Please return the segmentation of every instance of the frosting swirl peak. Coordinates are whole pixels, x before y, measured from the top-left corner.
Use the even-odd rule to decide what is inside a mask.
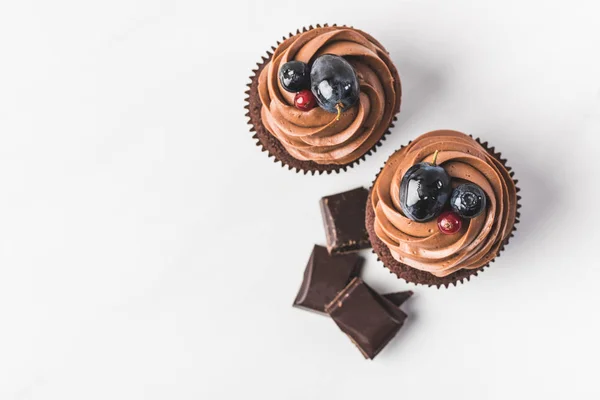
[[[369,35],[359,30],[347,27],[325,27],[312,29],[289,38],[279,45],[268,64],[259,76],[258,91],[262,105],[261,116],[265,128],[278,139],[290,155],[299,160],[311,161],[321,164],[334,164],[341,165],[353,162],[370,150],[381,138],[390,126],[395,115],[400,109],[401,90],[399,76],[384,47]],[[309,63],[322,54],[332,54],[345,57],[356,71],[361,91],[358,103],[341,114],[341,118],[336,121],[336,116],[318,107],[306,112],[294,108],[294,94],[287,92],[281,87],[278,77],[279,67],[289,61],[295,60]]]
[[[500,251],[512,232],[516,217],[517,199],[515,183],[504,165],[471,137],[457,131],[441,130],[425,134],[392,155],[380,173],[372,189],[371,200],[375,214],[374,231],[377,236],[389,249],[394,259],[413,268],[428,272],[438,277],[443,277],[462,269],[478,269],[488,264]],[[436,220],[423,223],[415,222],[405,217],[400,208],[400,184],[403,176],[410,167],[420,162],[431,162],[436,149],[438,151],[437,164],[442,166],[452,178],[454,187],[467,182],[474,183],[483,189],[489,201],[487,208],[480,216],[464,221],[460,231],[452,235],[445,235],[438,230]]]

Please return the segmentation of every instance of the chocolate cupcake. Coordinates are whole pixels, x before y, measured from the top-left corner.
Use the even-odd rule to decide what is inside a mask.
[[[369,34],[350,27],[317,25],[291,35],[265,56],[250,80],[246,107],[257,144],[285,166],[304,172],[338,172],[356,164],[378,146],[387,133],[400,109],[401,93],[400,79],[397,71],[384,47]]]
[[[424,134],[392,155],[379,173],[371,189],[367,205],[366,222],[369,238],[378,257],[390,271],[406,281],[431,286],[447,286],[467,279],[481,271],[498,256],[510,239],[520,216],[518,211],[520,198],[513,173],[499,153],[472,137],[456,131],[441,130]]]

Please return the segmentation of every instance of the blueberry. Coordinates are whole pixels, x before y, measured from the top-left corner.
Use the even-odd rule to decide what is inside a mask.
[[[281,67],[279,71],[279,79],[282,86],[286,91],[295,93],[305,89],[310,89],[310,68],[307,64],[300,61],[291,61],[284,64]]]
[[[450,205],[453,210],[463,218],[473,218],[481,214],[485,210],[487,201],[484,191],[477,185],[471,183],[467,183],[461,185],[454,189],[451,196]]]
[[[452,189],[450,176],[446,172],[441,166],[435,165],[435,160],[434,163],[421,162],[408,169],[401,182],[400,191],[400,202],[401,208],[406,217],[414,221],[421,222],[426,222],[435,218],[440,215],[450,195]]]
[[[355,71],[351,64],[343,58],[339,56],[326,54],[319,57],[314,61],[310,75],[311,79],[311,89],[317,100],[319,106],[329,112],[339,114],[343,111],[351,107],[358,101],[360,90],[358,79]]]

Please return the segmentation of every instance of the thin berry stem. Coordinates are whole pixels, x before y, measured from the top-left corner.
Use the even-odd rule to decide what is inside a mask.
[[[439,150],[436,150],[433,157],[432,165],[436,165],[437,158],[439,153]]]
[[[344,107],[342,103],[338,103],[336,104],[337,114],[336,121],[339,121],[341,117],[342,110]]]

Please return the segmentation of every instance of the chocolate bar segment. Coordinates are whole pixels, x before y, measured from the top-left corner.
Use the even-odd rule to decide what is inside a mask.
[[[331,254],[339,254],[356,251],[371,247],[365,224],[365,210],[369,191],[363,187],[322,198],[320,204],[326,235],[327,247]]]
[[[321,246],[315,245],[305,270],[304,277],[301,287],[294,302],[294,306],[325,313],[325,307],[353,278],[359,275],[364,260],[356,254],[349,254],[333,256],[329,254],[326,248]]]
[[[398,292],[386,294],[383,295],[384,299],[385,298],[391,302],[398,307],[401,305],[413,295],[413,291],[404,291],[402,292]]]
[[[389,342],[396,334],[402,326],[407,316],[395,304],[378,294],[357,277],[352,280],[326,307],[326,311],[332,318],[338,326],[353,342],[367,359],[373,359]]]

